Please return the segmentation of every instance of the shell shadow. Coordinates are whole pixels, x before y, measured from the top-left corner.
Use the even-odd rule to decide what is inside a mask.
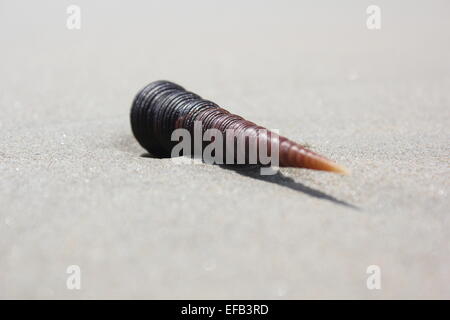
[[[249,178],[279,185],[305,194],[312,197],[329,201],[335,204],[343,206],[356,211],[362,211],[359,207],[342,200],[340,200],[330,195],[316,189],[307,186],[301,183],[296,181],[292,178],[284,175],[279,171],[272,175],[261,175],[260,173],[261,165],[252,165],[226,164],[228,165],[221,164],[219,165],[215,165],[223,169],[233,171],[241,175]],[[142,157],[147,158],[164,159],[146,152],[140,155]]]
[[[290,177],[285,176],[279,171],[272,175],[260,175],[260,166],[256,165],[218,165],[224,169],[233,171],[243,176],[262,181],[279,185],[308,195],[315,198],[326,200],[345,207],[355,210],[360,211],[360,208],[345,201],[336,198],[323,192],[307,186],[301,183],[296,181]]]

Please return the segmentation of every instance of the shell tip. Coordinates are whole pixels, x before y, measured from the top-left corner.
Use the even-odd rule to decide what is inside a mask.
[[[349,176],[351,175],[351,171],[345,167],[337,164],[335,163],[333,163],[330,169],[331,169],[330,171],[337,173],[342,175]]]

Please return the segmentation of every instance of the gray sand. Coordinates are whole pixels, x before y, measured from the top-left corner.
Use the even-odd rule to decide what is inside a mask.
[[[82,9],[82,30],[66,30],[66,1],[31,2],[7,1],[0,3],[0,109],[0,298],[446,298],[450,298],[450,197],[450,21],[449,1],[376,1],[382,10],[382,30],[369,31],[365,25],[367,1],[314,1],[315,6],[297,1],[245,2],[238,1],[174,3],[168,2],[75,1]],[[238,114],[300,142],[352,169],[352,175],[348,177],[299,169],[282,169],[279,175],[264,178],[252,171],[238,171],[205,164],[176,165],[169,159],[150,159],[132,136],[129,123],[129,109],[135,93],[149,82],[160,79],[172,80]],[[82,290],[66,289],[66,267],[79,264],[82,274]],[[370,264],[381,267],[382,290],[368,290],[366,269]]]

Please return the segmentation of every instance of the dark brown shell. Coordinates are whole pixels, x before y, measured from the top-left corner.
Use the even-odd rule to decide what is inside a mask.
[[[202,131],[213,128],[220,130],[224,135],[227,129],[235,130],[238,134],[248,135],[256,135],[258,143],[267,143],[270,152],[270,143],[279,143],[279,166],[296,167],[330,171],[346,174],[346,170],[333,162],[284,137],[275,135],[266,129],[251,122],[222,108],[210,101],[206,100],[176,84],[168,81],[157,81],[151,83],[142,89],[135,97],[131,110],[131,123],[133,134],[141,145],[150,153],[159,157],[170,157],[172,148],[179,142],[171,140],[171,134],[175,129],[182,128],[189,130],[193,137],[194,121],[202,121]],[[234,155],[237,151],[235,145]],[[204,142],[203,147],[208,144]]]

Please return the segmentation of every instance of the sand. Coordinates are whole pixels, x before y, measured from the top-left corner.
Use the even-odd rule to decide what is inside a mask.
[[[296,1],[246,2],[195,1],[191,3],[78,1],[82,16],[81,30],[66,29],[66,7],[72,3],[3,1],[0,10],[0,33],[3,42],[0,59],[0,298],[88,299],[97,298],[250,298],[288,299],[311,298],[450,298],[450,217],[450,142],[450,7],[447,1],[377,1],[383,13],[381,30],[366,29],[366,3],[359,1],[327,1],[309,3]],[[200,163],[180,165],[169,159],[150,158],[132,136],[128,116],[134,94],[147,83],[161,79],[172,80],[240,115],[298,141],[350,168],[353,174],[348,177],[299,169],[283,169],[275,176],[261,177],[257,171],[222,167]],[[381,290],[368,290],[366,269],[373,264],[381,269]],[[68,290],[66,283],[70,264],[81,268],[81,290]]]

